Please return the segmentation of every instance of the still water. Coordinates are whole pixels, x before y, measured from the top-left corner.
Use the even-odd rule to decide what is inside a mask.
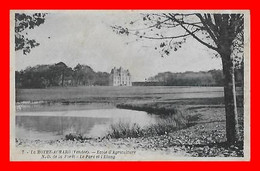
[[[128,122],[131,124],[136,123],[143,127],[156,122],[156,116],[145,113],[147,112],[122,109],[99,109],[95,110],[82,110],[60,111],[52,111],[44,112],[40,111],[34,112],[17,112],[15,120],[16,124],[16,138],[19,138],[33,140],[55,140],[59,139],[64,138],[66,134],[73,133],[80,134],[86,137],[101,137],[105,135],[109,129],[110,125],[117,122]]]

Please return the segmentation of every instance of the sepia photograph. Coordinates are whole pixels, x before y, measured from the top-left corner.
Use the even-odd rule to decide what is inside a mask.
[[[10,79],[10,161],[16,161],[250,161],[250,14],[249,10],[10,10],[10,17]]]

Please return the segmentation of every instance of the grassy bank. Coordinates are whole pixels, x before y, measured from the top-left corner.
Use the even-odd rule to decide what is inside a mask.
[[[175,99],[171,99],[160,101],[161,100],[150,102],[129,102],[118,104],[117,107],[127,109],[139,110],[160,115],[167,116],[176,114],[178,110],[182,110],[181,118],[185,118],[187,124],[181,129],[172,128],[165,133],[163,131],[159,134],[155,133],[148,137],[142,148],[149,149],[159,149],[163,150],[173,146],[176,147],[181,147],[184,151],[193,156],[208,157],[213,157],[217,156],[224,157],[240,157],[244,156],[244,121],[243,96],[237,96],[239,129],[240,135],[240,141],[235,145],[229,146],[231,145],[226,144],[226,132],[224,100],[223,97],[209,98],[205,98]],[[117,134],[123,133],[118,127],[115,126]],[[167,129],[169,125],[165,124],[162,124],[163,129]],[[125,135],[121,135],[121,137],[125,137]],[[144,129],[143,132],[148,131]]]

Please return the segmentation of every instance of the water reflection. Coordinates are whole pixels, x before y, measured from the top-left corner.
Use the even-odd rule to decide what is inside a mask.
[[[147,112],[129,110],[121,109],[101,109],[97,110],[91,110],[69,111],[38,112],[18,112],[16,115],[16,137],[18,138],[36,140],[38,139],[43,140],[52,140],[64,138],[66,134],[73,133],[81,134],[87,137],[97,137],[105,135],[111,123],[122,121],[126,121],[132,123],[137,123],[141,126],[145,126],[155,122],[155,117],[146,113]]]

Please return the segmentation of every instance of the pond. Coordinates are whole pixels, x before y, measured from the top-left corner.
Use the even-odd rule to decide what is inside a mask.
[[[106,109],[84,110],[55,111],[16,112],[16,116],[15,120],[16,126],[15,133],[17,138],[32,140],[57,140],[65,137],[66,134],[73,133],[80,134],[86,137],[91,137],[95,138],[104,136],[108,131],[111,124],[118,122],[123,122],[136,123],[143,127],[156,122],[156,115],[147,114],[147,112],[122,109],[115,109]]]

